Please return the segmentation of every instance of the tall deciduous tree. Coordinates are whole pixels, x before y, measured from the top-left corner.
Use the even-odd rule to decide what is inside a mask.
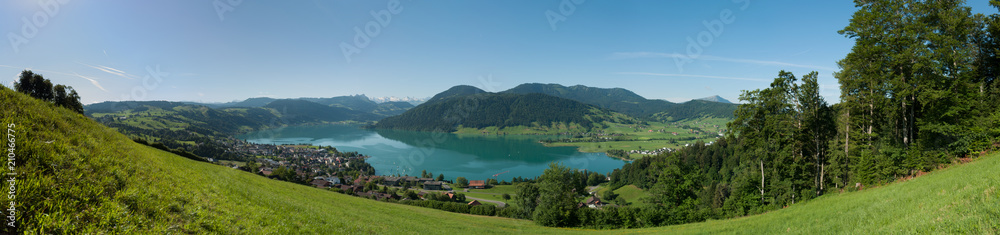
[[[540,225],[556,227],[569,226],[574,224],[574,213],[576,209],[575,196],[577,194],[574,189],[576,184],[573,170],[560,164],[550,163],[548,167],[539,178],[540,192],[539,203],[533,214],[533,220]]]
[[[886,180],[946,161],[949,154],[963,154],[982,148],[982,138],[975,134],[972,116],[977,114],[976,102],[981,95],[975,71],[977,60],[983,61],[979,44],[983,42],[980,31],[982,16],[973,16],[962,1],[885,0],[881,1],[857,0],[855,5],[860,8],[853,16],[849,25],[839,32],[855,41],[855,45],[847,57],[838,62],[842,70],[835,74],[841,84],[842,112],[847,118],[844,124],[845,144],[845,152],[856,173],[855,180],[863,182]],[[994,73],[986,70],[979,70],[986,74]]]
[[[739,106],[735,114],[736,118],[729,126],[732,131],[730,137],[739,141],[742,162],[744,167],[742,173],[748,175],[757,175],[760,179],[759,189],[761,202],[782,205],[791,203],[820,194],[825,184],[826,151],[829,140],[833,134],[833,114],[826,102],[819,94],[818,73],[813,72],[803,77],[801,85],[796,83],[797,79],[791,72],[781,71],[770,87],[762,90],[747,91],[739,98],[746,102]],[[677,173],[670,174],[664,173],[660,181],[673,185],[669,188],[683,188],[684,184],[676,179],[662,178],[669,175],[691,177],[688,175]],[[738,184],[742,187],[748,187],[748,184]],[[735,189],[740,192],[747,189]]]
[[[747,166],[753,166],[742,172],[749,173],[749,169],[759,169],[761,178],[760,194],[762,202],[785,201],[785,198],[791,199],[794,194],[792,187],[794,174],[787,168],[796,161],[791,157],[795,154],[794,133],[797,122],[795,118],[795,110],[792,104],[795,90],[794,83],[797,79],[791,72],[780,71],[778,77],[774,79],[769,88],[761,90],[746,91],[740,96],[740,100],[746,102],[737,108],[734,121],[729,123],[730,137],[739,141],[742,154],[741,161]]]
[[[516,202],[520,206],[521,212],[521,218],[531,218],[535,210],[539,203],[540,190],[536,184],[532,183],[518,183],[515,187]]]

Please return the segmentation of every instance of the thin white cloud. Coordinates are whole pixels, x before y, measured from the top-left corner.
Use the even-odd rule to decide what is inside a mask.
[[[48,70],[36,69],[21,67],[5,65],[0,65],[0,67],[16,68],[19,69],[30,70],[37,73],[41,73],[56,74],[65,76],[76,77],[82,78],[88,80],[92,84],[103,91],[108,91],[100,85],[96,78],[89,77],[81,75],[75,72],[71,73],[60,72]],[[19,78],[19,74],[14,76],[15,81]]]
[[[91,84],[92,84],[97,87],[103,91],[107,91],[106,89],[102,87],[98,81],[96,79],[85,76],[75,73],[73,74],[76,76],[85,79],[91,82]]]
[[[609,57],[612,59],[624,59],[647,58],[664,58],[687,59],[728,62],[750,64],[784,67],[792,67],[814,69],[832,71],[836,71],[835,68],[820,66],[796,64],[776,61],[757,60],[722,57],[707,55],[702,55],[695,58],[691,58],[686,55],[674,53],[642,52],[617,52],[619,53],[614,53]]]
[[[719,76],[702,75],[680,74],[667,74],[659,73],[637,72],[621,72],[617,74],[628,75],[638,75],[651,76],[674,77],[702,78],[724,79],[731,80],[738,80],[760,82],[767,82],[767,80],[754,78],[733,77]]]
[[[132,75],[125,72],[121,70],[105,66],[96,66],[78,62],[76,63],[87,66],[96,69],[100,70],[107,73],[122,77],[129,79],[133,79],[138,78],[138,76]]]

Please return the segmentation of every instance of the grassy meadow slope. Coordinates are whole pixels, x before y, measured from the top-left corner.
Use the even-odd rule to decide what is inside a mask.
[[[28,233],[112,233],[117,234],[172,233],[268,234],[420,233],[539,234],[579,232],[586,233],[773,233],[785,232],[806,233],[904,233],[927,232],[954,233],[1000,233],[1000,195],[997,188],[1000,184],[1000,156],[995,154],[970,163],[939,171],[908,181],[852,193],[833,194],[766,214],[735,219],[647,229],[600,231],[538,227],[530,221],[466,215],[362,199],[304,186],[273,180],[220,166],[194,161],[132,142],[128,138],[81,115],[5,89],[0,91],[0,117],[4,127],[14,122],[17,162],[17,224]],[[0,197],[0,205],[8,205],[7,197]],[[0,175],[7,175],[7,168],[0,170]]]
[[[834,193],[786,208],[760,215],[739,218],[648,229],[626,230],[630,233],[662,232],[681,233],[735,233],[770,234],[790,232],[800,234],[834,233],[855,234],[913,234],[917,233],[968,234],[1000,234],[1000,166],[1000,154],[995,153],[973,162],[940,170],[903,182],[898,182],[885,186],[855,192],[838,194]]]
[[[15,123],[18,183],[17,195],[19,227],[29,233],[217,233],[288,234],[311,233],[403,233],[411,231],[440,231],[488,233],[513,233],[518,232],[541,233],[567,231],[538,227],[529,221],[498,218],[486,218],[368,200],[275,180],[212,164],[197,162],[133,142],[125,136],[77,114],[5,89],[0,92],[0,103],[4,104],[1,117],[5,128],[8,123]],[[5,168],[0,174],[9,173]]]

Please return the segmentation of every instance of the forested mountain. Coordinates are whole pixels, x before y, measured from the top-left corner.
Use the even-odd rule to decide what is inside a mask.
[[[386,102],[378,103],[363,95],[354,95],[352,96],[341,96],[325,98],[297,98],[293,100],[302,100],[333,107],[345,108],[350,110],[375,114],[381,116],[391,116],[400,114],[405,111],[415,106],[407,102]],[[257,107],[263,107],[279,99],[265,97],[247,98],[242,101],[222,103],[210,103],[182,102],[186,104],[200,105],[216,109],[238,107],[248,108]]]
[[[266,97],[257,97],[253,98],[249,98],[245,100],[236,102],[238,101],[223,103],[208,103],[188,102],[184,102],[189,104],[202,105],[213,108],[241,107],[261,107],[277,99]]]
[[[719,103],[689,102],[678,104],[663,100],[649,100],[628,90],[620,88],[598,88],[579,85],[567,87],[557,84],[527,83],[502,92],[507,93],[523,94],[538,93],[569,99],[604,108],[639,118],[655,117],[654,120],[666,121],[671,120],[680,120],[690,118],[706,116],[731,118],[736,105]]]
[[[682,120],[688,118],[705,117],[703,116],[715,117],[731,118],[737,106],[736,104],[724,103],[700,100],[692,100],[690,101],[671,105],[670,107],[660,112],[647,116],[647,119],[655,121],[665,122]]]
[[[393,116],[401,114],[410,109],[416,106],[408,102],[402,101],[390,101],[388,102],[379,103],[377,108],[373,112],[377,114],[388,116]]]
[[[536,125],[547,126],[553,123],[574,123],[584,127],[589,127],[602,121],[609,116],[609,112],[596,107],[571,100],[536,93],[530,94],[475,93],[457,96],[457,92],[449,95],[438,95],[433,99],[398,116],[388,117],[378,122],[374,127],[382,129],[397,129],[427,131],[438,131],[451,132],[460,126],[474,128],[496,127],[531,126]],[[466,86],[453,88],[448,91],[475,91]]]
[[[354,121],[372,121],[377,120],[381,117],[375,114],[366,112],[353,110],[341,107],[332,107],[317,103],[299,99],[284,99],[274,101],[264,106],[264,107],[273,109],[279,112],[287,124],[297,124],[321,122],[334,122],[351,120]]]
[[[613,106],[617,103],[640,103],[648,101],[645,98],[623,88],[599,88],[577,85],[568,87],[557,84],[526,83],[502,92],[505,93],[515,93],[519,94],[540,93],[558,97],[570,99],[600,106]]]
[[[459,125],[465,127],[480,128],[492,126],[501,128],[528,124],[539,121],[546,123],[555,120],[568,120],[580,124],[591,123],[598,120],[583,119],[583,116],[595,114],[588,109],[606,109],[593,117],[598,117],[612,111],[657,121],[673,121],[697,117],[731,117],[737,105],[697,100],[677,104],[662,100],[648,100],[628,90],[620,88],[596,88],[579,85],[568,87],[557,84],[547,84],[529,83],[498,93],[490,93],[475,87],[464,85],[455,86],[436,95],[426,102],[399,116],[386,118],[380,121],[376,128],[419,130],[453,131]],[[449,113],[455,113],[458,108],[464,109],[461,118],[455,118]],[[445,117],[456,119],[446,121]],[[459,104],[463,100],[468,104]],[[478,107],[484,104],[489,107]],[[587,108],[580,105],[591,106]]]
[[[464,85],[459,85],[450,88],[444,91],[437,94],[425,102],[424,104],[432,103],[451,98],[456,97],[470,95],[474,94],[487,93],[487,92],[481,89],[472,86]]]
[[[363,112],[372,112],[378,108],[378,104],[370,99],[366,96],[362,95],[356,95],[352,96],[342,96],[326,98],[298,98],[301,100],[309,101],[328,106],[335,107],[340,107]]]
[[[644,117],[665,110],[674,105],[673,103],[661,100],[648,100],[628,90],[620,88],[596,88],[579,85],[567,87],[557,84],[548,84],[530,83],[520,85],[511,89],[501,92],[504,93],[527,94],[534,93],[539,93],[573,100],[612,110],[636,117]]]

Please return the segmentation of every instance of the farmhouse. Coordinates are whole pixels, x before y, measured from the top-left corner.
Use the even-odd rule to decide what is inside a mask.
[[[399,184],[400,177],[385,177],[383,182],[385,185],[392,186],[398,186]]]
[[[591,208],[599,208],[603,206],[604,204],[600,199],[595,196],[591,196],[591,197],[587,199],[584,203],[587,206]]]
[[[430,182],[425,182],[423,185],[425,190],[441,190],[442,188],[443,182],[439,181],[428,181]]]
[[[402,185],[403,182],[408,182],[411,186],[417,184],[415,183],[419,182],[418,178],[410,176],[405,176],[401,177],[384,177],[384,184],[390,186],[398,186]]]
[[[485,187],[485,181],[483,180],[470,180],[469,183],[468,187],[471,188],[480,189],[484,189]]]

